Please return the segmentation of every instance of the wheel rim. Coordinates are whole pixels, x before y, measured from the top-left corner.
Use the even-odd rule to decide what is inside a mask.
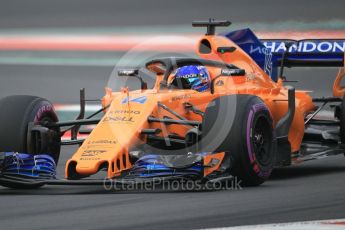
[[[54,158],[56,165],[58,162],[59,158],[60,146],[54,145],[46,147],[48,148],[48,149],[47,153],[52,155],[51,156]],[[59,140],[60,138],[60,128],[56,127],[51,129],[56,132],[56,134],[50,137],[50,141],[54,142],[54,140]],[[45,115],[37,122],[54,122],[54,120],[51,116],[47,115]]]
[[[269,122],[265,116],[259,116],[255,121],[253,126],[251,140],[253,145],[254,151],[255,156],[257,161],[260,165],[265,166],[270,164],[271,156],[272,135],[271,126]]]

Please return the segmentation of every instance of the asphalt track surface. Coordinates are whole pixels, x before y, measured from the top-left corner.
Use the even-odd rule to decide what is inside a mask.
[[[261,186],[234,190],[198,192],[170,191],[163,190],[151,191],[106,191],[101,187],[47,186],[37,190],[13,190],[4,188],[0,188],[0,229],[99,229],[129,228],[146,229],[183,229],[217,227],[323,219],[344,218],[345,212],[345,160],[343,155],[310,162],[299,165],[275,170],[270,180]],[[137,6],[138,1],[128,1],[116,4],[111,1],[92,2],[87,0],[81,7],[81,1],[60,1],[37,1],[41,3],[34,6],[33,1],[9,1],[0,8],[0,28],[26,28],[48,26],[65,27],[63,26],[134,25],[158,24],[157,18],[161,24],[185,23],[197,18],[203,18],[211,16],[234,19],[238,21],[262,21],[302,19],[306,21],[325,20],[330,17],[343,18],[343,1],[332,1],[332,4],[322,5],[323,1],[310,1],[288,1],[261,1],[260,5],[254,1],[243,1],[229,5],[228,1],[221,1],[228,6],[206,2],[200,3],[185,1],[181,4],[156,1],[154,6],[143,9]],[[36,66],[0,65],[0,96],[15,94],[33,94],[45,97],[54,102],[67,103],[77,102],[79,88],[85,87],[90,98],[97,98],[102,96],[104,86],[107,82],[112,69],[108,67],[52,66]],[[299,84],[293,83],[298,88],[316,89],[315,96],[330,95],[330,88],[336,73],[335,69],[318,68],[318,69],[296,69],[287,71],[286,76],[291,80],[296,79],[301,80]],[[58,166],[59,176],[62,177],[64,163],[71,155],[75,149],[71,147],[64,147],[61,154],[60,166]],[[176,13],[182,7],[190,9],[183,13]],[[312,3],[314,8],[308,10],[308,17],[305,13]],[[147,6],[154,3],[148,1]]]

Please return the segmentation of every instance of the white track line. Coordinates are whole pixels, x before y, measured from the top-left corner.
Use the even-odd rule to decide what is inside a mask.
[[[332,220],[327,220],[307,221],[301,222],[281,223],[273,224],[255,225],[239,226],[235,227],[213,228],[211,229],[214,230],[263,230],[261,229],[268,230],[332,230],[345,229],[345,219],[330,219]]]
[[[80,105],[76,104],[71,104],[67,105],[61,104],[55,104],[54,107],[56,111],[63,112],[78,112],[80,109]],[[85,108],[86,111],[96,111],[102,108],[101,105],[86,105]]]

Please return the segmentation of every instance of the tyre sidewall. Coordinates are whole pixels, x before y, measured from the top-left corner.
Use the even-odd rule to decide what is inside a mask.
[[[242,145],[240,148],[245,150],[242,154],[238,154],[242,167],[248,168],[247,180],[252,180],[249,178],[255,178],[256,176],[258,181],[262,180],[262,182],[268,179],[273,169],[275,160],[274,145],[275,144],[274,137],[273,127],[271,115],[266,105],[262,101],[262,100],[254,96],[249,102],[246,107],[244,112],[242,122],[242,135],[242,142],[241,140]],[[270,132],[271,134],[270,152],[269,163],[265,165],[261,164],[257,159],[252,140],[252,136],[255,122],[260,118],[258,117],[264,117],[269,124],[271,128]],[[239,148],[236,152],[240,152]]]

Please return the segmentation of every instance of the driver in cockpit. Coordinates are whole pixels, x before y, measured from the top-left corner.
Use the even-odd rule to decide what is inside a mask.
[[[185,89],[192,89],[201,92],[207,91],[210,88],[211,84],[211,80],[207,69],[205,66],[195,65],[191,65],[187,66],[184,66],[177,69],[169,81],[168,85],[172,88]]]

